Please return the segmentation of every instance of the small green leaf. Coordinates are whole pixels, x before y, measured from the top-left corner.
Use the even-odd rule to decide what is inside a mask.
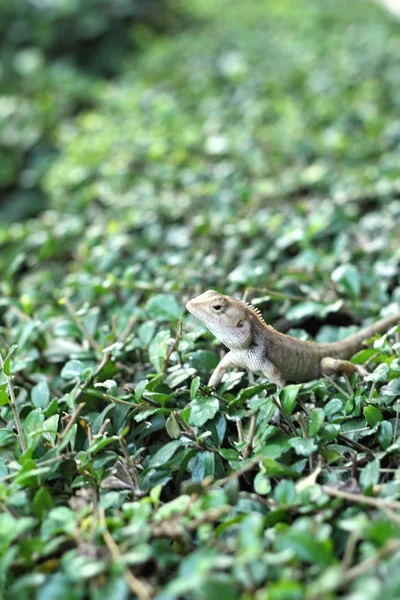
[[[39,433],[42,429],[42,425],[44,421],[44,416],[41,409],[37,408],[29,413],[26,418],[23,427],[23,431],[26,444],[28,448],[35,448],[38,444],[40,439],[40,435]]]
[[[321,428],[323,424],[325,419],[325,415],[324,411],[320,408],[317,408],[312,411],[311,418],[311,422],[310,426],[309,433],[311,437],[315,437],[317,435]]]
[[[380,423],[377,435],[378,440],[381,446],[384,450],[388,448],[391,444],[393,439],[393,427],[390,421],[384,421]]]
[[[159,449],[151,458],[148,464],[148,466],[153,468],[162,466],[166,464],[170,460],[181,445],[181,442],[177,439],[166,444]]]
[[[265,469],[266,475],[270,477],[291,477],[295,478],[299,477],[299,473],[289,467],[278,462],[271,458],[263,458],[262,463]]]
[[[159,374],[160,372],[161,374],[164,361],[166,357],[169,346],[169,341],[171,337],[170,331],[166,330],[163,330],[158,332],[151,342],[148,349],[149,355],[149,359]]]
[[[361,279],[360,274],[358,270],[354,265],[350,264],[344,264],[337,267],[332,273],[331,277],[334,282],[340,285],[337,286],[343,290],[348,295],[354,299],[359,298],[361,290]]]
[[[277,485],[274,490],[274,498],[279,504],[284,505],[288,505],[292,504],[295,500],[296,496],[296,489],[294,483],[290,480],[282,479]]]
[[[393,399],[400,395],[400,377],[397,378],[392,380],[387,384],[381,387],[380,392],[385,398],[388,398]]]
[[[166,429],[169,436],[173,439],[179,439],[181,436],[181,430],[178,422],[174,414],[171,414],[168,418],[166,422]]]
[[[4,361],[3,370],[6,376],[11,376],[10,366],[11,358],[13,354],[18,347],[18,345],[17,344],[13,344],[9,349],[9,350]]]
[[[6,404],[10,403],[9,397],[8,396],[6,392],[7,384],[8,383],[4,383],[0,385],[0,406],[6,405]]]
[[[151,297],[146,304],[146,310],[149,316],[159,321],[174,321],[180,319],[182,311],[175,298],[175,297],[169,294],[159,294]]]
[[[61,372],[61,377],[68,380],[78,378],[80,378],[83,372],[85,371],[86,367],[81,361],[77,360],[69,360],[64,366]]]
[[[379,482],[380,472],[380,463],[379,459],[374,459],[365,466],[362,470],[360,474],[360,484],[365,491],[370,489]]]
[[[363,413],[366,419],[369,426],[373,427],[378,423],[383,421],[383,416],[380,410],[375,407],[371,405],[368,406],[363,409]]]
[[[32,402],[35,407],[44,409],[48,406],[50,399],[50,393],[48,384],[46,379],[43,379],[33,387],[31,392]]]
[[[256,475],[253,483],[254,489],[256,493],[262,495],[266,495],[270,493],[271,489],[271,484],[270,480],[264,473],[260,471]]]
[[[116,381],[114,380],[108,379],[103,382],[99,382],[95,383],[95,387],[98,388],[102,388],[106,389],[109,394],[113,396],[115,396],[117,391],[118,385]]]
[[[295,406],[299,391],[302,387],[301,384],[291,384],[286,386],[281,390],[280,395],[281,404],[284,411],[287,415],[291,415]]]
[[[147,379],[146,379],[139,381],[135,386],[135,398],[137,402],[141,402],[140,401],[145,390],[149,382]]]
[[[33,512],[37,517],[42,519],[48,512],[50,510],[54,507],[54,504],[50,493],[46,487],[41,487],[36,493],[33,499]]]
[[[202,482],[207,476],[214,477],[215,471],[215,457],[213,453],[208,451],[203,452],[198,452],[194,458],[190,461],[189,465],[191,470],[192,476],[192,480],[195,482]]]
[[[319,541],[315,536],[307,532],[290,530],[277,537],[276,542],[276,549],[279,551],[290,550],[300,559],[309,563],[319,565],[326,566],[332,563],[334,559],[331,549],[331,544],[326,542]]]
[[[195,377],[194,377],[191,383],[190,392],[190,396],[191,400],[194,400],[195,399],[199,388],[201,384],[201,381],[199,376]]]
[[[189,420],[189,423],[194,425],[200,427],[215,416],[219,409],[219,403],[218,399],[214,397],[201,396],[193,400],[191,404],[191,412]]]
[[[289,444],[295,451],[297,455],[304,456],[309,456],[319,448],[313,439],[305,439],[301,437],[294,437],[289,440]]]

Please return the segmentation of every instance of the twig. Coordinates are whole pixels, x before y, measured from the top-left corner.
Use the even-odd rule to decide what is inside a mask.
[[[125,327],[120,335],[117,340],[119,343],[123,343],[126,341],[130,334],[137,321],[137,316],[132,316],[134,317],[130,317]]]
[[[13,415],[22,454],[26,451],[26,446],[24,436],[17,406],[13,384],[12,377],[4,373],[7,382],[7,386],[9,394],[9,401]],[[0,353],[0,368],[4,370],[4,362],[2,357]]]
[[[182,336],[182,331],[183,317],[181,317],[178,323],[178,327],[176,336],[163,361],[161,370],[163,374],[164,373],[165,373],[169,361],[172,354],[175,350]]]
[[[84,401],[83,403],[78,404],[75,409],[70,418],[67,425],[64,430],[61,434],[59,438],[59,444],[63,441],[75,422],[76,422],[81,411],[85,405]]]
[[[351,395],[347,392],[330,377],[328,375],[324,374],[324,377],[340,392],[348,399],[351,399]]]
[[[125,460],[129,468],[131,476],[135,486],[138,490],[143,491],[139,478],[136,464],[129,454],[126,443],[123,437],[119,435],[118,438]]]
[[[359,451],[359,452],[363,452],[369,456],[374,458],[374,454],[373,453],[370,449],[363,445],[358,442],[355,441],[348,438],[343,434],[339,434],[338,436],[338,440],[345,442],[351,447]]]
[[[243,425],[239,417],[237,420],[236,418],[236,424],[238,436],[238,441],[239,443],[243,443],[244,441],[244,434]]]
[[[340,588],[367,572],[372,568],[379,565],[381,559],[399,550],[400,550],[400,540],[389,540],[380,550],[376,555],[367,559],[350,569],[342,575],[342,577],[338,584],[337,588]]]
[[[345,549],[343,558],[342,562],[342,566],[343,570],[348,570],[351,565],[353,561],[354,556],[357,544],[359,540],[359,532],[355,531],[351,531],[349,535]]]
[[[89,379],[80,386],[77,392],[75,397],[75,401],[79,399],[88,386],[91,385],[96,377],[101,371],[110,359],[110,354],[106,353],[102,357]]]
[[[244,459],[248,458],[249,455],[252,448],[253,443],[256,429],[257,417],[257,413],[253,413],[255,414],[251,415],[246,445],[244,449],[242,454]]]
[[[97,354],[101,352],[100,346],[99,345],[88,330],[82,319],[77,315],[75,310],[73,306],[68,298],[64,298],[63,301],[65,305],[68,312],[72,318],[75,323],[81,331],[87,340],[90,346]]]
[[[140,600],[151,600],[151,596],[147,586],[143,584],[141,580],[136,577],[123,563],[122,558],[122,554],[107,527],[104,508],[99,507],[99,520],[103,528],[102,535],[105,543],[110,553],[115,564],[123,568],[124,577],[132,593]]]
[[[326,494],[344,499],[353,502],[361,504],[366,504],[383,510],[387,509],[400,510],[400,502],[394,501],[388,501],[384,499],[366,496],[362,494],[359,494],[338,489],[327,485],[323,485],[322,489]]]

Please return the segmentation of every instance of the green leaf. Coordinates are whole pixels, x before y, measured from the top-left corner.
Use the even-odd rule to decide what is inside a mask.
[[[85,371],[86,367],[81,361],[77,360],[69,360],[64,366],[61,372],[61,377],[65,379],[69,380],[81,377],[82,373]]]
[[[323,566],[327,566],[334,561],[330,545],[326,542],[319,541],[315,536],[303,531],[289,531],[278,536],[276,540],[276,548],[278,551],[291,550],[298,559],[309,563]]]
[[[325,415],[324,411],[320,408],[317,408],[312,411],[311,417],[311,421],[309,433],[311,437],[315,437],[318,433],[323,425],[325,419]]]
[[[296,489],[294,484],[291,480],[287,480],[283,479],[277,485],[274,490],[274,495],[273,493],[274,498],[279,504],[284,505],[288,505],[293,504],[296,498]]]
[[[263,458],[262,463],[265,469],[266,475],[270,477],[291,477],[295,478],[299,477],[299,473],[292,469],[278,462],[271,458]]]
[[[11,358],[13,354],[18,347],[18,345],[17,344],[13,344],[9,349],[5,359],[4,360],[3,371],[7,376],[11,376],[11,372],[10,368]]]
[[[149,382],[149,380],[145,379],[140,381],[135,385],[135,398],[137,402],[141,402],[140,401],[145,390]]]
[[[384,421],[380,423],[377,435],[379,443],[384,450],[388,448],[391,444],[393,439],[393,427],[390,421]]]
[[[339,289],[345,292],[354,299],[360,298],[361,286],[361,279],[360,274],[356,266],[352,264],[344,264],[339,266],[333,271],[331,276],[333,281],[338,285]]]
[[[36,516],[41,519],[54,507],[54,504],[50,493],[46,487],[40,487],[36,493],[33,499],[33,511]]]
[[[148,466],[153,468],[162,466],[167,464],[170,459],[172,458],[175,453],[181,446],[181,443],[178,439],[173,441],[169,442],[163,446],[153,455],[149,461]]]
[[[189,466],[191,470],[192,478],[193,482],[201,482],[207,477],[214,477],[215,471],[215,455],[211,452],[206,451],[204,452],[198,452],[194,458],[190,461]]]
[[[46,379],[43,379],[33,387],[31,392],[32,402],[35,407],[43,409],[47,408],[50,400],[50,392],[48,384]]]
[[[150,317],[160,321],[174,321],[179,320],[182,311],[175,298],[175,297],[169,294],[159,294],[151,297],[146,304],[146,310]]]
[[[40,440],[40,433],[42,429],[42,425],[45,419],[41,409],[37,409],[33,410],[28,414],[26,418],[23,426],[23,430],[25,441],[27,448],[35,448],[38,444]]]
[[[194,400],[195,399],[199,388],[201,384],[201,382],[200,377],[196,376],[198,377],[194,377],[191,383],[190,390],[190,396],[191,400]]]
[[[10,403],[10,400],[6,392],[7,384],[8,383],[4,383],[0,385],[0,406],[3,406]]]
[[[381,387],[380,392],[385,398],[388,398],[393,399],[400,395],[400,377],[397,378],[392,380],[388,383],[388,384]]]
[[[208,420],[212,419],[217,413],[219,409],[219,403],[218,399],[214,397],[200,396],[191,402],[191,413],[189,419],[189,423],[198,427],[200,427],[205,424]]]
[[[254,489],[257,494],[263,495],[267,495],[270,493],[271,489],[271,484],[270,480],[264,473],[260,471],[256,475],[253,483]]]
[[[301,437],[294,437],[289,440],[289,444],[295,451],[297,455],[304,456],[309,456],[318,449],[318,446],[313,439],[305,439]]]
[[[42,427],[43,434],[43,438],[45,439],[53,445],[54,445],[57,437],[58,424],[59,420],[59,415],[55,414],[44,421]]]
[[[390,372],[390,368],[388,364],[384,363],[381,363],[376,367],[374,371],[365,377],[366,381],[379,382],[384,382],[388,381],[389,376]]]
[[[280,395],[281,404],[284,411],[287,415],[291,415],[296,404],[296,400],[298,396],[299,391],[303,385],[299,384],[291,384],[286,386],[281,390]]]
[[[169,347],[169,341],[171,340],[171,336],[170,331],[164,330],[159,331],[153,339],[149,346],[149,357],[150,361],[156,369],[158,373],[162,373],[162,369]]]
[[[378,484],[380,475],[380,461],[376,458],[367,464],[361,471],[359,480],[361,485],[364,490],[370,490],[374,485]]]
[[[180,426],[174,414],[171,414],[168,418],[166,422],[166,430],[169,436],[173,439],[179,439],[181,436],[181,431]]]
[[[370,405],[366,407],[365,407],[363,411],[363,413],[366,419],[369,426],[373,427],[378,423],[383,421],[383,416],[380,410],[375,407],[375,406]]]

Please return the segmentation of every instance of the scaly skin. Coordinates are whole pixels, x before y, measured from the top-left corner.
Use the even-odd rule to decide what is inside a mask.
[[[186,303],[187,310],[200,320],[230,351],[225,355],[211,376],[209,385],[215,386],[219,384],[226,369],[231,367],[248,370],[263,375],[279,387],[283,387],[287,381],[302,382],[318,378],[324,374],[330,375],[338,372],[349,373],[356,371],[363,375],[367,373],[363,368],[351,363],[347,360],[361,348],[364,340],[378,333],[382,334],[400,321],[400,312],[379,321],[342,341],[323,344],[305,341],[280,333],[265,323],[260,312],[251,305],[228,296],[223,295],[213,290],[209,290]]]

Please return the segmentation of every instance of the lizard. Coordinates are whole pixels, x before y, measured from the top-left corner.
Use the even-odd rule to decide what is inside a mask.
[[[348,359],[361,349],[363,341],[377,334],[381,334],[400,322],[400,312],[382,319],[341,341],[330,343],[320,343],[302,340],[279,332],[265,322],[260,311],[250,304],[213,290],[209,290],[188,301],[186,305],[187,310],[202,322],[214,335],[217,339],[229,349],[211,375],[208,386],[218,387],[227,368],[245,369],[265,377],[280,388],[285,386],[287,382],[299,383],[316,379],[324,375],[339,373],[350,374],[356,371],[364,377],[368,372],[362,366],[351,363]]]

